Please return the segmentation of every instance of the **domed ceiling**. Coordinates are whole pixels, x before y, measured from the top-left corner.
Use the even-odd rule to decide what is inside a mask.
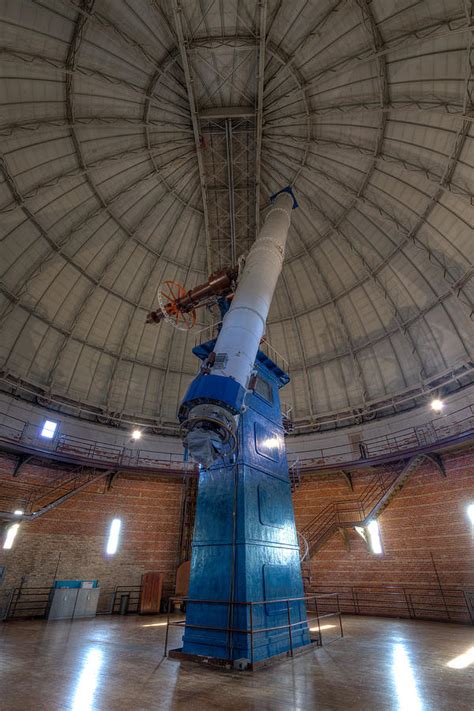
[[[291,183],[301,206],[294,212],[285,263],[268,321],[267,340],[289,363],[292,379],[284,394],[297,425],[311,427],[392,412],[405,403],[415,403],[432,388],[447,389],[467,384],[473,373],[473,264],[474,64],[472,3],[460,0],[351,0],[343,1],[155,0],[1,0],[0,368],[2,389],[80,412],[160,424],[174,423],[179,402],[197,366],[191,350],[201,328],[213,320],[213,313],[200,312],[198,327],[186,333],[167,324],[145,325],[146,313],[158,307],[157,294],[162,280],[174,280],[189,288],[207,279],[209,273],[234,261],[251,246],[271,193]]]

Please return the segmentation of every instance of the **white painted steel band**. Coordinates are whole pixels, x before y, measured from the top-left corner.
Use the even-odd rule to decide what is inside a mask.
[[[233,378],[246,388],[253,368],[278,278],[281,272],[293,205],[293,198],[287,193],[281,193],[276,199],[274,204],[268,212],[263,226],[247,257],[243,272],[230,308],[223,321],[223,325],[214,348],[216,353],[226,353],[228,357],[225,367],[220,368],[214,367],[212,373],[216,375]]]

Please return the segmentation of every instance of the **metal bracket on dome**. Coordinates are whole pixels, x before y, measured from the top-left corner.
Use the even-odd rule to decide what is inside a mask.
[[[352,476],[351,472],[348,471],[340,468],[339,472],[340,472],[351,491],[354,491]]]
[[[107,491],[113,490],[112,489],[121,472],[117,471],[113,471],[108,475],[107,484]]]
[[[14,466],[12,474],[13,477],[18,477],[20,474],[23,467],[32,459],[34,455],[19,455],[17,460]]]
[[[287,193],[292,197],[293,201],[293,205],[292,209],[295,209],[299,207],[298,203],[294,194],[293,190],[291,186],[286,186],[286,187],[282,189],[271,195],[270,200],[271,203],[274,203],[278,195],[282,193]]]
[[[437,453],[433,452],[434,453],[426,453],[422,455],[425,459],[431,461],[435,465],[439,472],[442,477],[446,478],[447,474],[444,462],[441,456]]]

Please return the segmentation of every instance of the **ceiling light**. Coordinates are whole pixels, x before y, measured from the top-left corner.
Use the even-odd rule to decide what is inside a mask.
[[[135,440],[141,439],[142,433],[140,430],[136,429],[132,432],[132,438]]]
[[[470,504],[469,504],[467,508],[467,513],[470,520],[473,525],[474,525],[474,503]]]
[[[16,515],[23,515],[24,513],[24,511],[20,509],[18,509],[13,512],[15,516]]]
[[[45,420],[42,427],[41,432],[41,436],[48,439],[52,439],[54,437],[57,427],[57,422],[50,420]]]
[[[431,401],[430,405],[432,410],[436,412],[441,412],[444,407],[444,403],[441,399],[435,398]]]

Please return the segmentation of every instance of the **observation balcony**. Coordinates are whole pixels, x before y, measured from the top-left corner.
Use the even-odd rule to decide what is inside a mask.
[[[183,453],[166,451],[164,440],[147,434],[148,447],[141,447],[131,443],[128,433],[118,431],[114,433],[115,443],[68,433],[59,426],[59,433],[49,440],[41,436],[41,426],[37,423],[7,414],[0,416],[0,450],[88,466],[126,471],[136,471],[180,475],[197,473],[197,469],[193,462],[185,461]],[[298,446],[298,437],[288,439],[289,460],[299,460],[300,473],[346,467],[355,467],[371,465],[407,458],[417,453],[436,451],[474,439],[474,405],[467,405],[445,415],[439,416],[421,425],[406,427],[393,432],[367,438],[360,441],[355,452],[354,444],[347,440],[333,446],[317,446],[318,438],[315,434],[310,450],[303,451]]]

